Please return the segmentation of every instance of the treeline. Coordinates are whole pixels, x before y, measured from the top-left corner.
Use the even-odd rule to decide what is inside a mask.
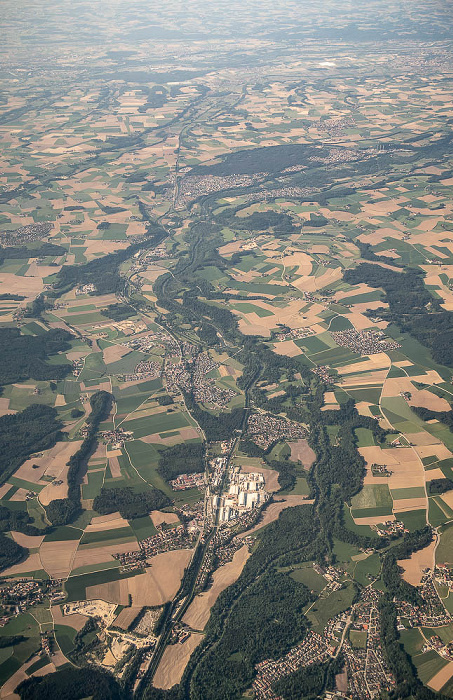
[[[0,294],[0,300],[2,300],[21,301],[25,299],[25,297],[17,294],[3,293],[4,294]]]
[[[46,508],[47,516],[52,525],[59,526],[67,524],[77,517],[81,510],[80,479],[82,470],[86,465],[89,458],[96,448],[97,442],[97,433],[100,423],[107,418],[110,411],[112,398],[108,392],[98,391],[90,398],[91,412],[86,421],[88,432],[80,448],[70,459],[68,463],[69,468],[67,476],[68,488],[68,498],[52,500]]]
[[[93,505],[93,509],[102,515],[104,515],[119,511],[122,517],[129,520],[135,518],[142,517],[148,514],[153,510],[158,510],[170,504],[170,500],[163,492],[156,488],[154,488],[150,491],[141,492],[137,493],[130,488],[103,488],[100,493],[94,500]]]
[[[136,314],[135,310],[130,306],[125,304],[117,303],[109,306],[101,311],[102,315],[106,316],[106,317],[119,322],[124,320]]]
[[[124,700],[124,695],[113,675],[104,670],[91,666],[78,669],[71,666],[41,677],[35,676],[25,680],[16,688],[21,700],[61,700],[79,700],[83,698],[91,698],[91,700]]]
[[[28,553],[28,549],[24,548],[8,537],[2,532],[0,532],[0,572],[14,565],[23,559]]]
[[[229,412],[225,412],[217,416],[201,408],[195,401],[192,394],[185,393],[185,400],[187,408],[198,423],[204,432],[208,441],[220,441],[230,439],[235,431],[240,429],[242,425],[244,416],[244,410],[240,408],[236,408]]]
[[[4,636],[0,637],[0,649],[2,648],[6,648],[12,646],[14,646],[26,640],[27,638],[22,635],[14,635],[12,636]]]
[[[30,378],[38,381],[59,380],[67,376],[71,370],[71,364],[50,365],[46,361],[48,357],[70,349],[70,342],[73,338],[70,333],[62,329],[53,329],[38,336],[22,335],[18,328],[0,328],[0,352],[2,360],[0,364],[0,384],[3,385],[23,381]]]
[[[34,453],[49,449],[55,445],[61,434],[62,423],[57,417],[57,411],[52,407],[39,404],[33,404],[19,413],[0,417],[0,483],[4,483],[19,466]]]
[[[340,655],[327,662],[304,667],[274,683],[272,687],[276,695],[286,700],[314,700],[320,696],[325,690],[333,690],[335,687],[335,675],[341,672],[345,660]]]
[[[23,259],[27,260],[30,258],[54,257],[66,255],[67,251],[64,247],[50,243],[42,243],[41,245],[28,247],[22,246],[0,247],[0,266],[6,259]]]
[[[236,230],[246,230],[260,232],[265,232],[271,230],[276,237],[283,237],[300,232],[300,227],[295,226],[290,215],[269,210],[258,212],[254,212],[251,216],[241,217],[235,216],[233,211],[227,209],[222,212],[216,217],[216,221],[223,226],[227,226]]]
[[[195,443],[182,443],[166,449],[162,452],[159,460],[158,471],[161,476],[167,481],[174,479],[182,473],[195,473],[204,471],[204,463],[205,449],[202,444]]]
[[[344,281],[352,285],[365,283],[372,287],[383,287],[390,309],[379,308],[372,313],[398,325],[402,331],[409,333],[430,350],[433,358],[436,362],[449,366],[453,366],[453,313],[442,308],[440,301],[432,296],[424,284],[423,275],[419,270],[409,270],[405,272],[395,272],[377,265],[364,263],[353,269],[347,270],[344,275]]]
[[[241,150],[223,156],[220,161],[211,165],[196,165],[190,170],[191,174],[204,175],[216,175],[225,176],[236,174],[277,173],[299,164],[306,164],[308,159],[312,156],[319,156],[322,149],[307,144],[285,144],[275,146],[259,147],[251,149]]]
[[[453,411],[435,411],[425,408],[426,407],[411,406],[411,408],[418,417],[425,421],[436,420],[444,424],[453,432]]]
[[[448,491],[453,489],[453,481],[448,478],[441,478],[437,479],[434,479],[429,482],[429,495],[434,496],[432,495],[437,495],[442,494]]]
[[[361,257],[364,259],[376,262],[379,262],[396,267],[403,267],[403,264],[391,258],[384,256],[375,254],[373,246],[368,243],[361,242],[359,239],[355,239],[354,243],[359,249]]]

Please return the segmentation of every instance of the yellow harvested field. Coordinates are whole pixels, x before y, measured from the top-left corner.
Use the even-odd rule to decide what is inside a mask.
[[[28,490],[23,488],[18,488],[16,492],[12,495],[9,501],[13,502],[16,501],[25,501],[28,493]]]
[[[67,480],[67,476],[69,468],[68,466],[64,466],[58,475],[58,481],[62,480],[62,483],[55,485],[49,482],[39,494],[39,500],[42,505],[47,506],[53,500],[66,498],[68,490]]]
[[[4,576],[9,576],[37,571],[43,568],[40,557],[38,553],[34,553],[29,555],[26,559],[19,563],[3,571],[2,574]]]
[[[301,291],[314,292],[327,286],[331,285],[342,278],[342,272],[340,268],[328,268],[325,273],[318,277],[310,276],[304,276],[292,282],[293,286]]]
[[[382,524],[383,520],[388,521],[393,521],[396,519],[394,515],[378,516],[373,516],[357,518],[353,518],[355,523],[358,525],[366,525],[370,526]]]
[[[316,459],[316,454],[313,450],[309,445],[307,439],[300,439],[289,444],[291,451],[291,460],[298,461],[302,463],[305,469],[309,469],[312,465]]]
[[[156,555],[148,560],[152,564],[145,573],[126,579],[87,587],[86,592],[87,599],[100,599],[117,604],[128,605],[129,595],[132,595],[132,604],[139,607],[148,606],[159,606],[172,599],[178,590],[185,569],[190,561],[194,550],[177,550]]]
[[[301,349],[297,346],[293,340],[287,340],[273,344],[273,350],[276,354],[284,356],[293,357],[299,356],[301,353]]]
[[[44,535],[38,535],[32,536],[28,535],[18,532],[12,531],[11,534],[14,540],[20,545],[26,548],[31,549],[39,548],[44,538]]]
[[[140,612],[142,608],[137,606],[125,607],[114,620],[114,625],[123,629],[127,630]]]
[[[443,494],[442,494],[441,498],[444,503],[452,509],[453,509],[453,491],[449,491]]]
[[[180,682],[183,674],[191,655],[204,638],[204,635],[200,634],[192,633],[188,639],[182,644],[178,644],[168,645],[165,650],[154,677],[153,682],[154,687],[162,689],[169,689]]]
[[[409,405],[425,407],[425,408],[436,411],[446,411],[450,410],[450,406],[447,401],[424,389],[421,390],[416,388],[409,377],[400,377],[396,378],[388,378],[385,382],[382,394],[383,397],[390,397],[397,396],[402,392],[409,392],[412,398],[408,401]]]
[[[398,513],[414,510],[425,509],[427,506],[427,498],[423,497],[416,497],[418,498],[404,499],[395,499],[393,503],[393,510],[395,514]]]
[[[58,394],[55,401],[55,407],[63,406],[66,405],[66,401],[64,395],[62,394]]]
[[[90,524],[85,529],[86,533],[94,532],[98,532],[117,529],[119,528],[128,527],[128,522],[118,513],[105,516],[100,516],[93,518]]]
[[[71,615],[63,615],[63,614],[59,605],[51,606],[51,611],[53,619],[55,624],[59,624],[64,625],[71,627],[77,631],[81,630],[89,618],[84,615],[79,613],[75,613]]]
[[[435,691],[441,691],[444,686],[450,681],[453,676],[453,662],[450,661],[439,671],[428,681],[427,685]]]
[[[0,487],[0,498],[3,498],[6,494],[12,487],[12,485],[8,483],[6,483],[1,486]]]
[[[369,417],[373,417],[371,413],[369,407],[374,404],[369,403],[371,402],[361,401],[356,404],[356,408],[359,414],[363,416]]]
[[[179,523],[179,518],[176,513],[169,513],[155,510],[151,512],[150,516],[155,527],[164,523],[166,524]]]
[[[209,619],[211,609],[222,591],[236,581],[241,573],[246,562],[250,555],[248,548],[245,544],[242,548],[235,552],[232,561],[222,566],[215,571],[213,575],[213,582],[209,590],[198,595],[194,598],[183,618],[183,622],[187,624],[193,629],[203,631]]]
[[[127,579],[129,592],[132,596],[132,601],[134,605],[144,606],[148,605],[152,606],[161,605],[173,598],[178,590],[185,569],[189,564],[194,550],[176,550],[156,555],[149,560],[151,567],[143,574]]]
[[[444,445],[439,442],[437,438],[426,431],[422,431],[410,434],[410,440],[414,445],[418,454],[421,454],[424,450],[430,455],[434,453],[436,454],[439,452],[443,453],[448,452],[447,456],[451,456],[450,452]]]
[[[15,477],[35,483],[39,481],[44,474],[59,479],[61,473],[65,468],[70,458],[79,448],[82,442],[80,439],[72,442],[59,442],[51,449],[43,452],[43,457],[35,457],[28,460],[15,472]],[[38,468],[33,467],[38,464]]]
[[[361,374],[347,376],[343,378],[341,385],[345,387],[379,386],[383,385],[387,377],[388,369],[379,370],[368,372]]]
[[[427,547],[412,554],[410,558],[397,561],[398,565],[403,568],[403,579],[414,586],[420,585],[424,569],[433,567],[435,563],[435,550],[436,542],[434,539]]]
[[[435,468],[437,469],[430,469],[429,471],[425,471],[425,476],[426,482],[430,481],[434,479],[441,479],[445,478],[445,476],[440,468]]]
[[[241,465],[241,471],[245,473],[260,473],[264,476],[265,482],[265,490],[270,493],[278,491],[280,487],[278,480],[278,472],[274,470],[261,467],[247,466]]]
[[[109,456],[108,460],[108,464],[111,474],[112,478],[120,478],[121,476],[121,470],[119,462],[118,457],[114,456]],[[110,452],[109,455],[111,454]]]
[[[131,349],[123,345],[117,344],[119,345],[111,345],[107,347],[103,350],[103,359],[105,364],[113,363],[117,361],[123,357],[131,352]]]
[[[12,415],[16,413],[17,412],[9,408],[10,400],[9,398],[1,397],[0,400],[0,417],[6,415]]]
[[[450,405],[446,399],[439,397],[432,393],[426,390],[411,390],[411,398],[408,403],[412,406],[423,407],[435,411],[450,411]]]
[[[425,474],[423,465],[418,458],[414,448],[409,448],[382,449],[376,446],[359,448],[359,453],[365,458],[367,470],[364,481],[365,484],[379,484],[386,483],[392,489],[423,486],[425,482]],[[384,465],[392,472],[391,477],[383,479],[382,477],[372,476],[371,471],[371,465],[374,463]],[[410,502],[406,499],[405,503]]]
[[[139,548],[136,539],[116,544],[97,546],[84,545],[79,548],[75,556],[72,568],[76,569],[82,566],[101,563],[114,560],[113,554],[131,551],[138,551]]]
[[[54,578],[67,578],[73,566],[73,562],[79,542],[78,540],[66,540],[68,541],[47,542],[43,542],[40,548],[40,558],[42,563],[42,567],[46,570],[48,574]]]
[[[35,277],[17,276],[12,273],[0,273],[0,293],[18,294],[25,297],[27,302],[37,297],[43,290],[43,280],[39,277]]]
[[[363,372],[372,371],[379,369],[386,369],[390,368],[391,363],[387,354],[383,353],[379,353],[370,356],[365,361],[348,364],[343,367],[338,367],[337,371],[341,376]]]

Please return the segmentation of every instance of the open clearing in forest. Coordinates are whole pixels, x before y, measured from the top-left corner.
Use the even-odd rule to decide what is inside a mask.
[[[213,582],[209,590],[202,593],[195,597],[184,616],[182,620],[193,629],[202,631],[205,627],[209,619],[211,609],[222,591],[235,582],[241,573],[246,562],[250,554],[245,544],[242,548],[235,552],[232,561],[227,563],[216,570],[213,575]]]
[[[291,460],[300,462],[303,464],[304,468],[308,470],[312,465],[316,459],[316,454],[313,450],[309,445],[307,439],[301,439],[289,443],[291,451]]]
[[[193,652],[203,639],[205,635],[192,633],[188,639],[182,644],[178,644],[168,645],[165,650],[154,677],[153,682],[154,687],[166,690],[179,683],[181,679],[190,657]]]
[[[403,568],[403,578],[409,583],[414,586],[420,585],[423,574],[423,570],[426,568],[432,568],[434,564],[434,556],[436,543],[434,539],[427,547],[412,554],[410,558],[401,560],[398,560],[398,565]]]

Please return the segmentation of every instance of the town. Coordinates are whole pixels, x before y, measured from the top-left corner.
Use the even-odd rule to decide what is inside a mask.
[[[352,351],[362,355],[371,355],[394,350],[402,346],[395,341],[387,339],[382,331],[376,330],[357,331],[352,329],[350,330],[332,332],[332,336],[337,344],[342,347],[346,347]]]
[[[307,437],[307,430],[301,424],[263,412],[264,413],[253,413],[249,418],[247,432],[253,442],[260,447],[265,450],[274,443],[280,440],[295,440]]]

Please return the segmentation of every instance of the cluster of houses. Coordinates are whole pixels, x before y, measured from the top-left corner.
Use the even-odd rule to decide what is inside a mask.
[[[394,350],[402,346],[395,341],[388,339],[382,331],[378,330],[372,330],[358,331],[354,329],[350,329],[342,331],[332,332],[332,337],[339,346],[347,348],[352,351],[362,355],[371,355]]]
[[[133,350],[139,351],[144,353],[148,353],[155,348],[158,347],[174,353],[178,353],[178,346],[175,340],[167,333],[163,331],[149,331],[127,341],[127,342],[123,344]]]
[[[345,656],[349,695],[358,700],[368,700],[381,695],[382,691],[389,691],[394,687],[395,682],[382,651],[380,623],[380,616],[378,606],[382,593],[368,586],[362,592],[359,600],[353,607],[353,620],[351,624],[351,630],[366,633],[366,642],[360,646],[353,646],[347,639],[342,647]]]
[[[245,175],[233,174],[226,176],[219,176],[193,175],[187,176],[180,180],[177,194],[176,209],[184,208],[190,203],[202,196],[233,188],[242,187],[249,187],[261,179],[260,174],[250,175]],[[168,196],[172,198],[174,193],[170,192]]]
[[[280,341],[289,340],[295,340],[308,337],[314,334],[314,330],[310,328],[300,328],[296,329],[286,330],[279,333],[276,339]]]
[[[130,431],[126,431],[121,428],[114,429],[116,430],[111,430],[101,431],[99,434],[104,444],[112,445],[113,447],[118,449],[122,447],[126,441],[133,440],[133,433]],[[83,435],[83,429],[79,432]]]
[[[280,440],[295,440],[307,437],[307,430],[301,424],[267,413],[254,413],[249,417],[247,429],[248,435],[253,442],[260,447],[265,450],[272,444]]]
[[[202,471],[201,473],[181,474],[175,479],[169,482],[171,486],[174,491],[182,491],[194,488],[199,488],[197,489],[203,490],[205,486],[205,475]]]
[[[453,590],[453,572],[452,568],[443,563],[438,563],[435,568],[433,575],[434,578],[437,583],[446,587],[451,590]]]
[[[405,601],[396,601],[397,610],[399,617],[405,619],[410,627],[435,627],[450,624],[452,620],[450,613],[446,609],[440,598],[435,585],[435,578],[436,574],[431,569],[427,569],[424,573],[418,590],[423,600],[423,605],[419,606],[412,603],[410,604]]]
[[[392,471],[388,469],[387,465],[378,464],[374,462],[371,466],[371,470],[372,476],[380,477],[384,477],[387,478],[391,476],[393,472]]]
[[[295,672],[301,668],[327,661],[332,655],[334,648],[330,646],[326,638],[312,631],[310,631],[302,643],[291,649],[285,656],[278,660],[266,660],[256,665],[256,669],[257,673],[253,685],[254,696],[256,700],[279,700],[272,687],[277,681]]]
[[[120,381],[128,382],[133,381],[139,381],[145,379],[155,379],[161,377],[162,367],[158,362],[152,361],[143,361],[138,363],[133,372],[128,374],[121,375],[117,376]]]
[[[177,549],[192,548],[194,540],[194,534],[188,532],[188,529],[183,525],[179,525],[166,529],[161,525],[157,527],[157,533],[143,540],[139,541],[139,547],[146,557],[151,557],[159,553],[171,551]]]
[[[49,600],[53,605],[64,599],[65,595],[62,590],[62,581],[58,579],[51,579],[44,581],[37,581],[24,578],[7,582],[0,587],[0,602],[3,610],[3,614],[0,618],[0,627],[5,626],[11,618],[25,612],[31,607],[42,604],[44,600]]]
[[[197,355],[193,363],[191,379],[194,399],[198,402],[203,404],[209,408],[215,410],[221,410],[226,408],[231,400],[236,396],[236,392],[232,389],[217,386],[214,379],[207,376],[210,372],[216,369],[219,365],[211,359],[208,353],[202,352]]]
[[[409,531],[405,526],[402,521],[394,520],[390,520],[371,526],[377,533],[381,537],[389,537],[402,536]]]
[[[310,370],[319,377],[325,384],[329,385],[333,385],[335,382],[335,377],[331,374],[331,370],[328,366],[322,365],[318,365]]]

